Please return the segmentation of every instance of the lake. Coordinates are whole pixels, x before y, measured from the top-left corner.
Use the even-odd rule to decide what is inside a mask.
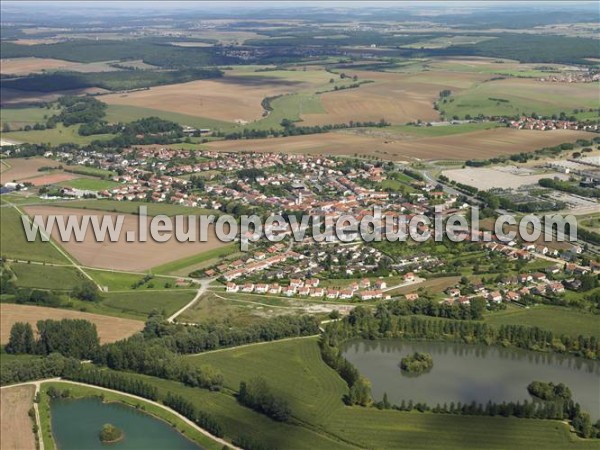
[[[129,450],[137,449],[142,450],[164,449],[175,450],[201,450],[201,447],[189,440],[168,424],[134,408],[120,403],[104,403],[99,399],[90,397],[79,399],[51,399],[51,415],[53,436],[59,450],[104,450],[108,449]],[[122,441],[108,445],[101,443],[97,434],[105,423],[109,423],[123,430],[125,436]]]
[[[583,410],[589,412],[594,421],[600,417],[600,363],[571,356],[535,352],[491,346],[473,345],[455,343],[387,340],[374,341],[358,340],[347,343],[343,349],[344,356],[365,376],[372,382],[373,397],[378,402],[386,392],[390,402],[399,405],[402,400],[426,403],[430,406],[453,402],[469,403],[473,401],[485,404],[490,400],[494,402],[532,400],[526,388],[529,383],[535,380],[566,384],[571,390],[575,401],[580,403]],[[404,375],[399,366],[401,358],[416,351],[431,353],[433,360],[433,367],[431,371],[415,377]]]

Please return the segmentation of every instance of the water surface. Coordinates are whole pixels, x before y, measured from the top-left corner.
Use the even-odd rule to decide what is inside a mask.
[[[98,398],[83,398],[81,399],[57,399],[51,400],[51,409],[52,431],[58,450],[131,450],[135,449],[144,450],[164,449],[175,450],[202,450],[199,446],[189,440],[168,424],[160,420],[129,406],[118,403],[104,403]],[[97,435],[106,422],[114,425],[123,430],[125,436],[123,440],[112,444],[102,444]]]
[[[485,404],[490,400],[494,402],[532,400],[525,387],[533,380],[565,383],[571,390],[575,401],[580,403],[583,410],[589,412],[594,420],[600,418],[600,363],[571,356],[535,352],[499,347],[440,342],[422,342],[391,340],[370,341],[358,340],[346,344],[343,350],[344,355],[365,376],[371,380],[374,399],[379,400],[387,393],[389,401],[399,405],[402,400],[426,403],[430,406],[453,402],[476,402]],[[427,352],[432,355],[434,364],[431,371],[415,377],[403,375],[399,366],[401,358],[416,351]]]

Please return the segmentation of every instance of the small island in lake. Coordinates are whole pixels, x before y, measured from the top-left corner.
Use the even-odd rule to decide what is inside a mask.
[[[118,428],[111,424],[104,424],[99,434],[99,437],[102,443],[109,444],[118,442],[124,439],[124,434],[122,430]]]
[[[402,371],[408,374],[412,374],[416,375],[424,373],[429,371],[433,366],[433,361],[432,356],[428,353],[420,352],[416,352],[411,355],[409,355],[401,359],[400,367]]]

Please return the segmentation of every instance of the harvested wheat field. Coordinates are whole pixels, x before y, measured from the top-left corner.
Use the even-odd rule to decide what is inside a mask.
[[[22,58],[0,59],[0,74],[25,75],[40,72],[44,70],[63,69],[67,69],[78,64],[63,60],[31,57],[26,57]]]
[[[81,176],[73,174],[61,172],[62,173],[57,173],[45,175],[26,180],[30,182],[35,186],[40,186],[59,183],[72,180],[77,178],[81,178]]]
[[[35,449],[36,445],[35,438],[32,427],[33,423],[28,413],[33,404],[33,400],[35,392],[35,387],[33,384],[10,387],[5,387],[0,390],[0,422],[1,426],[0,443],[0,450],[7,450]]]
[[[3,184],[14,180],[21,181],[44,175],[44,172],[41,172],[37,169],[44,167],[57,167],[59,164],[55,161],[50,159],[39,157],[34,158],[8,158],[2,160],[4,168],[1,172],[0,180]]]
[[[69,319],[82,319],[90,321],[96,325],[99,337],[102,343],[109,343],[124,339],[142,330],[144,326],[144,322],[135,320],[69,310],[36,306],[2,303],[0,306],[0,322],[1,328],[0,341],[3,345],[8,342],[12,325],[17,322],[26,322],[31,324],[35,332],[37,321],[48,319],[54,320]]]
[[[104,242],[97,242],[94,237],[91,224],[82,242],[75,242],[74,235],[70,242],[60,242],[58,228],[55,226],[52,232],[53,239],[78,261],[85,266],[137,272],[143,272],[153,267],[202,253],[228,244],[218,240],[212,231],[207,242],[178,242],[174,237],[166,242],[160,243],[153,240],[149,234],[146,242],[127,242],[126,236],[129,231],[133,232],[137,236],[139,229],[138,216],[123,213],[124,218],[119,240],[115,242],[110,242],[108,233]],[[49,214],[65,216],[65,222],[69,216],[75,216],[80,223],[82,216],[89,215],[98,216],[100,224],[104,216],[109,217],[116,224],[118,214],[89,210],[78,210],[71,208],[64,208],[49,206],[31,206],[22,208],[31,216],[40,214],[46,221]]]
[[[416,74],[406,74],[349,70],[349,74],[358,76],[358,80],[373,80],[374,82],[364,84],[357,88],[324,93],[319,97],[326,113],[322,114],[302,114],[302,125],[318,125],[338,123],[347,123],[351,121],[378,121],[383,118],[390,123],[403,123],[420,119],[424,121],[430,121],[439,120],[439,113],[433,109],[433,102],[438,98],[440,90],[451,89],[456,92],[469,87],[476,82],[486,79],[488,75],[473,74],[439,73],[427,72]]]
[[[497,128],[449,136],[428,137],[406,140],[393,140],[388,138],[348,133],[333,133],[241,141],[216,141],[206,145],[212,150],[223,151],[252,151],[341,155],[369,155],[391,160],[421,159],[426,160],[452,160],[483,159],[504,154],[513,154],[568,142],[573,142],[578,139],[590,139],[590,133],[570,130],[538,131]]]
[[[154,87],[146,90],[123,94],[114,94],[102,96],[101,100],[107,104],[128,105],[148,108],[200,117],[208,117],[229,122],[244,121],[249,122],[261,119],[264,110],[261,103],[264,98],[298,91],[309,86],[309,83],[264,76],[251,77],[247,76],[225,76],[215,80],[201,80],[185,83]]]

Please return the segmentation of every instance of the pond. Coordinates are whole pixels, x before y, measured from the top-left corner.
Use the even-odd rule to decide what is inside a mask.
[[[589,412],[593,420],[600,418],[600,362],[569,356],[535,352],[491,346],[472,345],[455,343],[387,340],[374,341],[358,340],[347,343],[343,349],[344,356],[365,376],[371,381],[374,400],[379,401],[386,392],[390,403],[399,405],[402,400],[426,403],[430,406],[453,402],[469,403],[473,401],[485,404],[490,400],[494,402],[532,400],[526,388],[529,383],[535,380],[566,384],[571,390],[575,401],[580,403],[583,410]],[[399,366],[401,358],[416,351],[431,353],[433,360],[433,370],[418,376],[405,376]]]
[[[180,450],[201,450],[201,447],[189,440],[168,424],[134,408],[120,403],[103,403],[99,398],[91,398],[77,399],[55,399],[51,401],[51,415],[53,436],[59,450],[103,450],[109,449],[128,450],[136,449],[145,450],[161,449]],[[124,440],[109,445],[102,444],[98,436],[103,425],[109,423],[121,429],[124,433]]]

